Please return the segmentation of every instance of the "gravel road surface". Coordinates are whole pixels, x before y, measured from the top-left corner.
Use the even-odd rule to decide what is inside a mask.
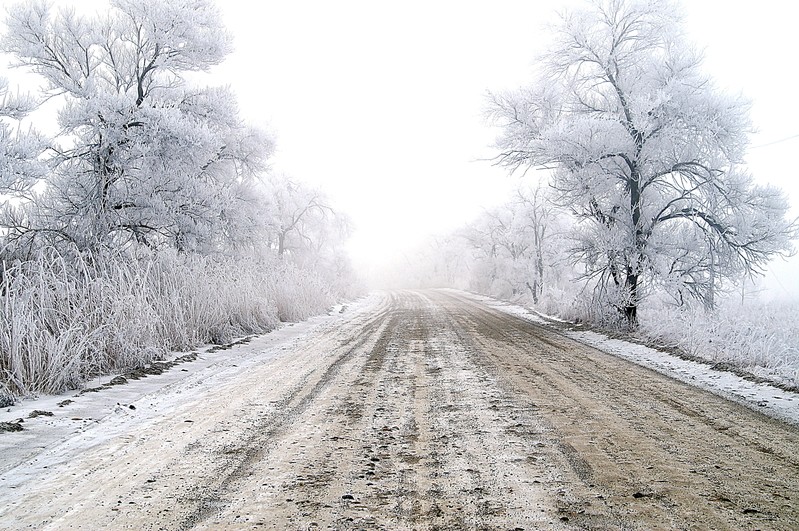
[[[271,352],[228,377],[188,377],[136,401],[136,411],[112,412],[68,440],[57,441],[0,475],[0,527],[11,529],[387,529],[517,529],[799,529],[799,430],[744,407],[577,342],[554,330],[492,309],[454,291],[402,291],[371,298],[370,303],[326,321],[292,343],[262,348]]]

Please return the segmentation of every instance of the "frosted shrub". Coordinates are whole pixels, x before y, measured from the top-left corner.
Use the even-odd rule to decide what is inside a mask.
[[[274,303],[274,298],[269,289],[270,266],[247,259],[212,258],[192,256],[186,257],[171,254],[162,256],[152,266],[152,271],[149,275],[151,302],[159,318],[159,334],[169,339],[168,348],[181,351],[206,342],[222,343],[230,341],[233,337],[270,330],[278,324],[277,312]]]
[[[80,274],[67,267],[62,257],[54,253],[41,253],[37,259],[3,271],[3,302],[0,320],[0,348],[2,352],[2,377],[12,391],[23,392],[34,390],[56,390],[75,386],[85,378],[109,367],[107,355],[103,354],[103,342],[104,325],[103,306],[93,306],[104,295],[109,296],[111,286],[99,279],[91,279],[81,282]]]
[[[659,347],[676,348],[694,357],[716,364],[728,365],[788,386],[799,387],[799,302],[765,302],[754,300],[741,301],[734,298],[721,300],[716,311],[708,312],[701,306],[675,306],[652,297],[641,307],[640,326],[635,333],[640,339]],[[619,331],[619,313],[606,305],[596,303],[593,291],[574,285],[547,286],[536,310],[574,322],[582,322],[605,330]]]
[[[315,274],[275,260],[248,258],[215,258],[164,253],[141,259],[106,258],[89,260],[66,258],[51,250],[39,253],[34,260],[4,266],[0,298],[0,394],[22,394],[56,392],[78,387],[92,377],[149,363],[174,350],[187,350],[206,343],[224,343],[240,336],[265,332],[278,326],[280,321],[297,321],[325,311],[335,299]]]
[[[548,285],[544,287],[543,294],[536,308],[548,315],[554,315],[560,318],[579,323],[585,323],[609,330],[616,330],[626,327],[626,323],[621,317],[621,313],[611,305],[607,303],[607,296],[603,296],[595,290],[578,282],[563,282],[558,285]]]
[[[665,346],[674,346],[690,354],[714,363],[730,364],[756,374],[793,386],[799,386],[799,303],[747,301],[744,305],[731,301],[724,301],[715,312],[706,312],[700,308],[676,308],[656,303],[646,309],[641,315],[641,332]]]
[[[274,294],[275,302],[280,320],[284,322],[293,322],[300,321],[318,313],[324,308],[328,308],[335,302],[335,298],[323,283],[321,279],[306,270],[301,270],[284,264],[271,278],[272,283],[271,290]]]

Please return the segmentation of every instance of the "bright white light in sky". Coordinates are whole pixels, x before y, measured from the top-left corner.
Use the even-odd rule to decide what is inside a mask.
[[[381,3],[379,2],[290,2],[258,4],[259,8],[242,10],[232,2],[224,4],[225,19],[236,35],[236,55],[218,70],[235,85],[247,115],[266,119],[278,133],[276,165],[291,175],[324,187],[337,207],[351,215],[356,230],[350,247],[355,260],[364,266],[389,261],[428,234],[451,230],[507,197],[514,181],[482,159],[493,156],[488,147],[494,138],[482,117],[487,90],[516,86],[527,78],[532,57],[529,49],[520,49],[515,33],[534,33],[537,17],[524,21],[508,17],[509,4],[426,2]],[[244,72],[251,77],[243,86],[235,82]]]
[[[351,216],[356,230],[351,245],[354,261],[369,266],[393,260],[430,233],[443,233],[466,223],[483,209],[503,202],[517,181],[483,160],[490,158],[493,135],[483,119],[486,93],[520,86],[530,79],[534,58],[546,45],[545,24],[554,21],[556,11],[579,2],[550,1],[438,2],[410,1],[395,3],[344,0],[335,2],[307,1],[250,3],[229,1],[221,5],[226,22],[235,35],[236,53],[216,72],[235,87],[246,115],[251,121],[269,123],[279,136],[275,164],[288,174],[323,187],[337,206]],[[726,90],[742,93],[753,100],[752,120],[759,132],[753,137],[749,165],[758,179],[775,184],[790,192],[795,214],[799,214],[799,188],[792,151],[799,149],[799,138],[769,144],[799,133],[799,112],[794,104],[792,73],[794,22],[799,19],[796,4],[776,0],[757,3],[707,0],[686,3],[686,27],[693,41],[706,52],[705,70]],[[799,294],[799,276],[778,265],[775,280]]]
[[[581,2],[557,0],[504,0],[473,2],[407,0],[402,2],[302,0],[270,1],[228,0],[217,3],[235,39],[235,52],[212,73],[215,82],[230,84],[238,95],[243,116],[255,125],[265,126],[277,134],[276,170],[324,189],[336,208],[349,214],[355,229],[350,248],[356,264],[369,267],[390,262],[431,233],[445,233],[464,224],[485,208],[502,203],[518,181],[484,160],[494,155],[490,147],[494,135],[483,118],[487,92],[517,87],[530,80],[533,62],[547,44],[544,25],[555,20],[556,11]],[[705,69],[721,87],[753,99],[752,122],[757,129],[748,158],[749,168],[760,181],[774,183],[790,193],[795,215],[799,215],[799,186],[794,154],[799,148],[799,111],[794,93],[795,23],[799,18],[799,4],[780,0],[753,2],[707,0],[685,3],[686,27],[692,40],[706,52]],[[770,274],[772,282],[799,296],[799,259],[790,267],[778,264]],[[87,6],[105,6],[101,0],[59,1]]]

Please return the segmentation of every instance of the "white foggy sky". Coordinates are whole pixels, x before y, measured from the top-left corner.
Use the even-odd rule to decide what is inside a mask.
[[[493,134],[482,119],[486,92],[515,87],[530,79],[533,60],[547,42],[542,27],[555,19],[555,11],[580,2],[550,0],[463,2],[406,1],[399,3],[341,0],[335,2],[309,1],[259,2],[256,9],[232,0],[221,5],[227,24],[235,34],[236,53],[218,71],[235,86],[247,118],[268,123],[278,134],[277,167],[298,178],[324,187],[336,205],[350,215],[356,228],[351,247],[355,261],[368,265],[390,261],[431,232],[445,232],[466,223],[483,209],[502,202],[516,182],[503,171],[477,159],[491,158]],[[799,18],[799,4],[785,0],[743,1],[706,0],[685,2],[687,31],[706,57],[705,68],[725,90],[742,93],[753,100],[752,119],[759,132],[751,138],[754,147],[799,134],[799,111],[794,103],[795,23]],[[799,189],[793,154],[799,147],[799,138],[751,149],[748,164],[759,180],[776,184],[790,193],[795,214],[799,214]],[[776,264],[771,281],[799,294],[798,268]]]
[[[482,118],[486,92],[516,87],[530,79],[534,57],[547,44],[542,26],[555,20],[554,11],[581,2],[560,0],[428,1],[379,2],[366,0],[306,0],[264,1],[229,0],[217,2],[234,37],[235,52],[213,72],[214,82],[232,85],[246,120],[276,132],[278,145],[274,169],[324,189],[335,206],[349,215],[356,229],[350,246],[356,265],[375,266],[395,259],[430,233],[443,233],[463,225],[485,208],[501,203],[517,181],[483,160],[492,156],[493,135]],[[684,2],[688,34],[706,55],[705,68],[723,89],[742,93],[753,100],[752,120],[757,129],[748,158],[749,167],[760,181],[774,183],[791,194],[794,215],[799,215],[799,183],[793,153],[799,150],[799,138],[771,144],[799,133],[793,66],[796,62],[795,23],[799,18],[799,4],[785,0],[737,1],[703,0]],[[790,267],[778,263],[769,275],[772,284],[799,295],[799,259]],[[101,0],[80,0],[81,7],[107,5]]]
[[[502,202],[516,182],[502,170],[478,159],[490,158],[493,135],[482,118],[486,92],[515,87],[530,79],[533,59],[546,43],[543,27],[559,8],[577,3],[560,1],[425,2],[307,1],[258,3],[258,8],[242,8],[243,2],[226,2],[222,7],[226,22],[235,35],[236,53],[219,71],[234,84],[243,110],[250,119],[267,121],[279,135],[276,166],[300,179],[323,186],[338,207],[350,214],[356,229],[351,246],[355,261],[374,265],[390,261],[431,232],[444,232],[462,225],[485,208]],[[799,18],[799,4],[787,1],[738,1],[704,0],[686,2],[686,26],[695,44],[706,51],[706,70],[727,90],[742,93],[753,100],[752,119],[759,132],[751,138],[754,147],[799,134],[799,113],[796,108],[791,65],[795,63],[795,23]],[[747,161],[759,180],[776,184],[790,192],[795,213],[799,214],[799,190],[792,152],[799,149],[799,138],[752,149]],[[798,284],[794,271],[777,264],[771,278],[788,289]]]

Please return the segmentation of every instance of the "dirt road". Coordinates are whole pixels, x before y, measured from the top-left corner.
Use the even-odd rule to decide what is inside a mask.
[[[127,420],[91,444],[57,444],[43,457],[6,472],[0,485],[0,527],[12,529],[503,529],[799,529],[799,430],[740,406],[570,340],[556,331],[492,310],[454,292],[396,292],[315,329],[302,339],[229,379],[219,378],[211,388],[191,379],[138,401],[141,420]]]

